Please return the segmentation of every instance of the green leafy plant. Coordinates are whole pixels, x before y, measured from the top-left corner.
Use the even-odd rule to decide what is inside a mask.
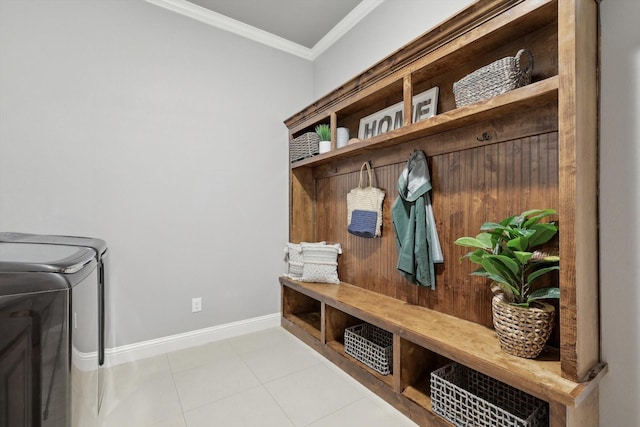
[[[326,124],[321,124],[316,126],[315,130],[319,137],[321,141],[330,141],[331,139],[331,133],[330,126]]]
[[[474,237],[462,237],[455,240],[456,245],[475,249],[461,257],[481,266],[472,275],[487,277],[494,282],[493,291],[503,293],[506,302],[527,308],[535,300],[554,298],[558,299],[560,294],[557,286],[532,291],[532,285],[539,278],[553,271],[559,270],[559,256],[533,249],[550,241],[558,233],[558,226],[553,222],[541,223],[540,220],[557,213],[552,209],[524,211],[519,215],[506,218],[499,223],[487,222],[480,227],[481,233]]]

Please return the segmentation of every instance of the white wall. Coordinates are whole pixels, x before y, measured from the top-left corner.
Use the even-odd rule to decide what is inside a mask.
[[[318,98],[323,96],[360,73],[431,28],[439,24],[469,4],[470,0],[385,0],[331,47],[320,55],[314,62],[314,96]]]
[[[601,72],[600,221],[601,329],[601,358],[609,364],[609,371],[600,388],[601,414],[601,426],[606,427],[639,425],[640,417],[639,397],[640,393],[640,263],[639,259],[640,247],[640,204],[640,147],[640,34],[637,19],[640,14],[640,3],[636,0],[620,0],[601,2],[602,43]]]
[[[288,236],[288,166],[287,129],[281,121],[312,100],[312,63],[206,25],[139,0],[0,0],[0,230],[96,236],[107,240],[112,254],[112,303],[115,338],[107,347],[119,346],[279,312],[279,286],[276,278],[283,272],[282,247]],[[191,297],[203,297],[203,312],[191,314]]]
[[[604,427],[635,426],[640,418],[638,399],[640,395],[640,263],[638,259],[640,236],[640,171],[637,166],[640,162],[640,37],[637,20],[640,15],[640,3],[636,0],[601,1],[602,44],[601,75],[600,222],[601,318],[601,359],[609,364],[609,372],[602,382],[600,390],[600,425]],[[316,97],[321,96],[383,58],[471,1],[444,2],[440,1],[387,0],[316,61],[314,68],[314,92]]]

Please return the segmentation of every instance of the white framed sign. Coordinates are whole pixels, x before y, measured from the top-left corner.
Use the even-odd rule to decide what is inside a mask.
[[[376,136],[398,128],[402,127],[403,123],[403,102],[400,102],[361,119],[359,125],[358,138],[362,140]],[[412,124],[428,118],[435,116],[437,112],[438,87],[434,87],[426,91],[412,97],[413,113]]]

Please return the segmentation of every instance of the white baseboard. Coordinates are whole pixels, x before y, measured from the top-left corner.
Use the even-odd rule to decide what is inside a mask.
[[[230,323],[160,338],[113,348],[105,350],[105,366],[113,366],[183,349],[259,331],[266,329],[280,326],[280,312],[267,315]]]

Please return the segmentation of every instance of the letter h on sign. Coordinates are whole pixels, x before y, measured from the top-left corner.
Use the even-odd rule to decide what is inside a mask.
[[[374,120],[370,123],[365,123],[364,132],[364,136],[360,139],[364,139],[373,137],[377,135],[376,130],[376,126],[377,122],[378,121]]]

